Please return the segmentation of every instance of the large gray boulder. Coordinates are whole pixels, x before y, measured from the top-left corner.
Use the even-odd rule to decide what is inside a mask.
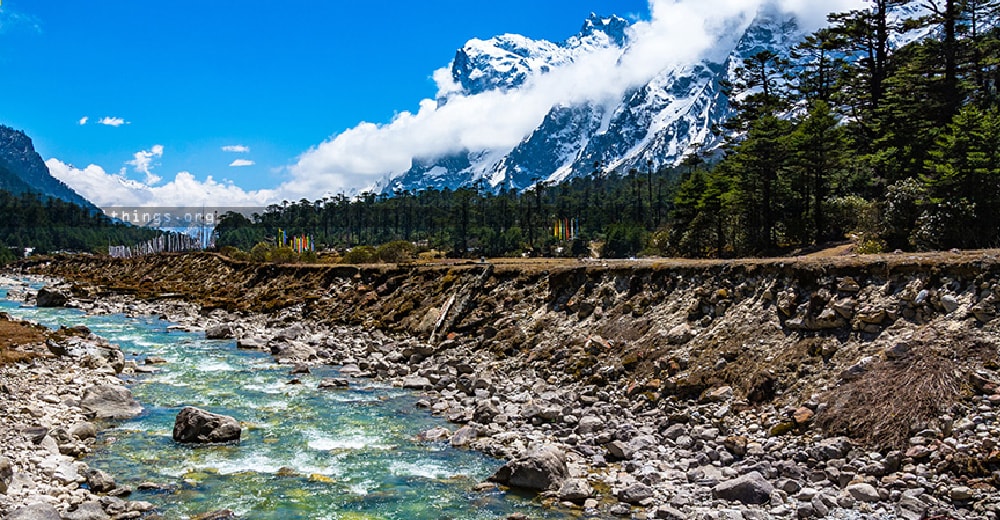
[[[287,364],[293,364],[301,362],[316,361],[318,357],[316,349],[306,344],[294,342],[296,343],[282,343],[272,345],[270,349],[272,355],[278,363]]]
[[[67,303],[69,301],[70,295],[67,291],[57,288],[44,287],[38,290],[36,298],[36,307],[64,307]]]
[[[99,419],[122,419],[134,417],[142,412],[142,407],[139,402],[134,399],[129,389],[123,386],[115,385],[96,385],[86,389],[81,400],[81,406]]]
[[[211,340],[222,340],[233,339],[235,336],[232,326],[228,324],[221,324],[217,325],[211,326],[205,330],[206,339]]]
[[[569,475],[565,454],[556,447],[550,445],[546,445],[531,450],[500,468],[489,480],[518,488],[541,491],[553,489],[557,489],[566,479]]]
[[[746,504],[764,504],[770,502],[770,495],[774,487],[758,472],[754,471],[735,479],[719,483],[713,490],[713,495],[719,499]]]
[[[111,518],[105,511],[101,504],[95,501],[80,504],[75,510],[66,512],[62,516],[62,520],[108,520]]]
[[[233,417],[213,413],[194,407],[185,407],[176,417],[173,432],[173,439],[178,442],[185,443],[221,443],[241,440],[241,427],[238,421]]]
[[[118,487],[112,476],[104,471],[97,469],[93,469],[87,472],[86,481],[91,491],[95,493],[107,493]]]
[[[558,496],[560,500],[576,502],[582,502],[593,495],[593,489],[586,479],[578,478],[568,479],[561,485],[558,492]]]
[[[635,505],[643,502],[643,501],[653,497],[654,493],[653,489],[647,485],[642,483],[635,483],[618,491],[618,499],[622,502]]]
[[[6,518],[6,520],[60,520],[60,515],[53,505],[39,503],[37,504],[25,505],[11,512]]]

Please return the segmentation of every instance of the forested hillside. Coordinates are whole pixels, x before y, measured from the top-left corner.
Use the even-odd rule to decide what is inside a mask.
[[[595,164],[592,176],[557,185],[538,182],[526,191],[492,194],[476,187],[451,190],[396,191],[395,196],[367,194],[276,205],[250,219],[231,213],[219,227],[219,244],[246,248],[277,235],[279,227],[288,233],[313,235],[318,243],[333,246],[379,245],[394,240],[419,241],[463,255],[556,254],[586,254],[591,240],[603,242],[605,256],[626,256],[642,252],[697,257],[755,256],[852,237],[860,252],[990,247],[1000,245],[1000,120],[997,85],[1000,74],[1000,2],[975,0],[872,0],[866,9],[831,16],[829,25],[804,39],[790,60],[764,49],[745,60],[726,93],[740,113],[721,130],[729,137],[723,149],[693,150],[682,168],[619,172]]]
[[[0,189],[0,263],[5,263],[17,257],[24,248],[31,248],[38,253],[61,251],[88,252],[107,252],[107,245],[129,245],[148,240],[162,233],[158,231],[113,222],[101,213],[56,198],[40,196],[29,192],[16,194]],[[0,165],[0,176],[3,169]]]

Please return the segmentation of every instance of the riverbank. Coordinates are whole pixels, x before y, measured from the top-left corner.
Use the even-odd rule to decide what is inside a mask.
[[[263,266],[237,263],[212,255],[172,256],[120,261],[75,257],[30,266],[37,272],[66,277],[83,307],[156,312],[233,337],[244,347],[266,349],[289,363],[322,362],[429,393],[423,404],[457,424],[444,438],[508,459],[517,459],[538,446],[554,446],[569,459],[545,499],[595,514],[663,518],[917,517],[938,512],[958,518],[996,518],[998,504],[997,396],[997,304],[1000,300],[996,251],[975,253],[721,263],[700,262],[514,266],[482,264],[442,267]],[[371,337],[337,341],[357,326],[369,327]]]
[[[127,500],[130,488],[117,486],[109,474],[90,468],[80,459],[93,449],[98,433],[109,417],[120,417],[137,411],[129,392],[117,375],[127,368],[121,350],[81,327],[54,331],[0,314],[0,336],[2,351],[0,366],[0,408],[3,419],[0,423],[0,517],[12,519],[24,518],[96,520],[114,518],[137,518],[152,509],[152,503]]]

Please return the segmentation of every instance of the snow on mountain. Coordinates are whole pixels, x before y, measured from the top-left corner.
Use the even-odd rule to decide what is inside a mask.
[[[462,94],[471,95],[492,90],[506,90],[520,87],[530,77],[573,62],[579,56],[612,46],[622,47],[626,39],[627,21],[617,16],[603,18],[592,13],[578,34],[561,43],[533,40],[516,34],[506,34],[487,40],[474,39],[458,50],[452,64],[452,74],[454,81],[462,86]]]
[[[512,148],[499,150],[468,150],[446,156],[414,160],[411,169],[383,183],[383,191],[414,190],[428,187],[453,188],[483,182],[493,189],[524,189],[541,180],[556,181],[592,174],[596,167],[621,174],[633,168],[645,172],[647,168],[678,164],[695,149],[717,145],[723,139],[715,130],[734,113],[721,87],[745,58],[767,48],[785,56],[804,35],[792,17],[767,8],[752,19],[734,22],[712,48],[697,59],[664,69],[646,83],[629,89],[622,97],[608,101],[589,101],[553,106],[533,132]],[[516,91],[534,78],[593,53],[615,50],[623,57],[630,51],[630,24],[623,18],[590,16],[579,33],[561,43],[532,40],[518,35],[505,35],[486,40],[472,40],[456,53],[452,66],[452,78],[459,89],[442,95],[439,104],[447,103],[451,96],[473,95],[491,91]]]

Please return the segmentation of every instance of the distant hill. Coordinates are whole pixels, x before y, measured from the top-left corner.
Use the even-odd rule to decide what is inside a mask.
[[[99,211],[96,206],[62,182],[52,176],[43,160],[35,150],[31,139],[24,132],[0,124],[0,190],[5,190],[17,195],[28,193],[51,197],[75,204],[92,211]]]

